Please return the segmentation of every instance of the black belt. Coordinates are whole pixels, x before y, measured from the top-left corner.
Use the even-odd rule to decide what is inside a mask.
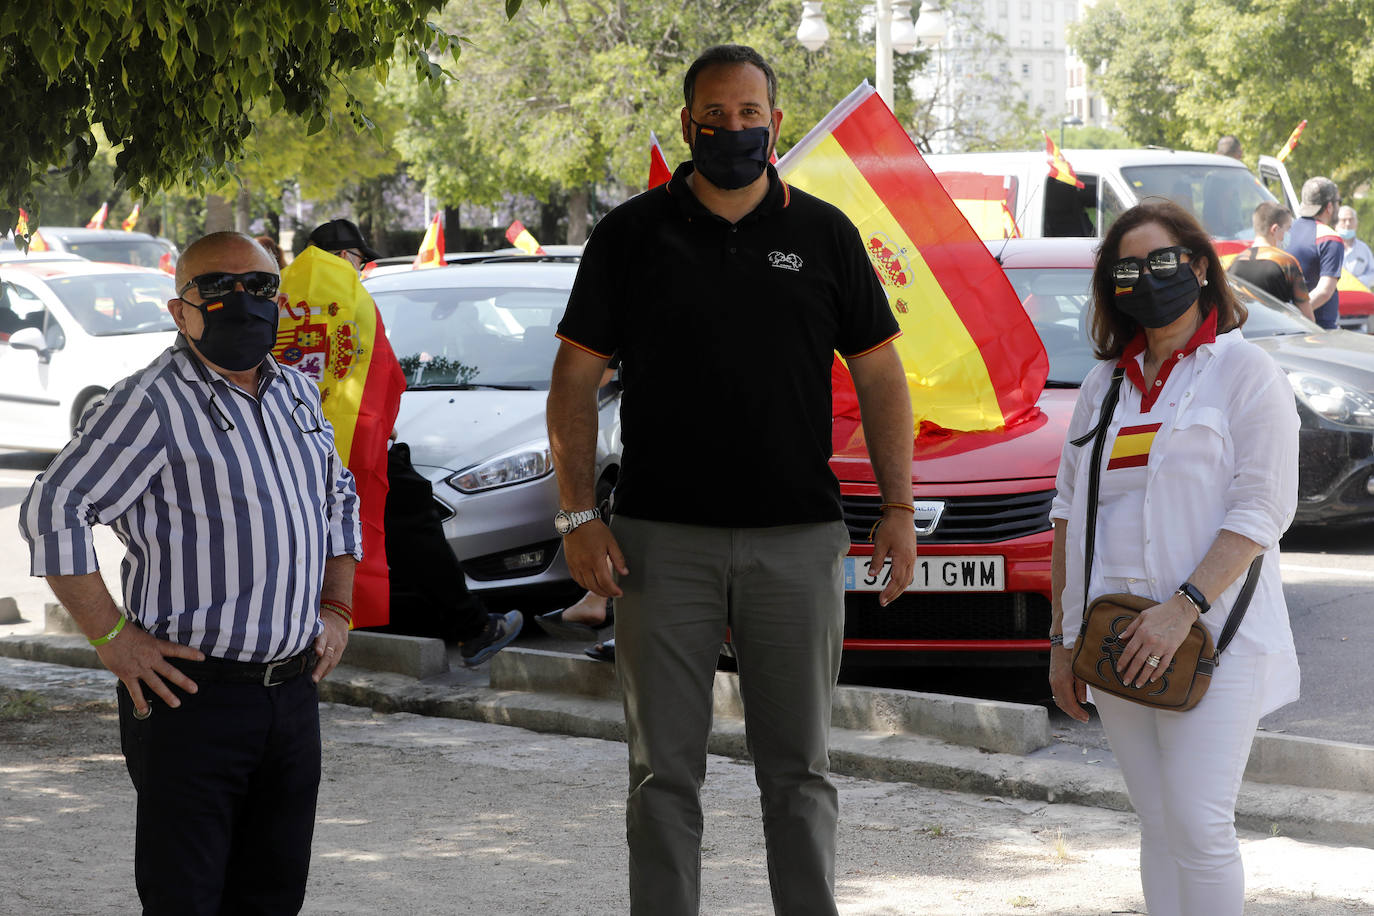
[[[169,662],[194,680],[240,683],[254,683],[269,687],[283,684],[312,670],[316,655],[310,648],[288,659],[265,663],[241,662],[207,656],[203,661],[175,658],[167,658]]]

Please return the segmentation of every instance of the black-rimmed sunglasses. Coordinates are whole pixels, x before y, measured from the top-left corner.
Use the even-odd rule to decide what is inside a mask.
[[[1182,256],[1192,254],[1191,250],[1183,246],[1170,246],[1152,251],[1144,258],[1127,257],[1119,259],[1112,267],[1112,277],[1119,286],[1132,287],[1136,284],[1147,266],[1151,274],[1161,279],[1165,279],[1175,275],[1183,263]]]
[[[264,271],[253,271],[245,273],[212,272],[195,276],[178,294],[182,295],[194,285],[202,300],[209,302],[219,300],[234,290],[235,285],[241,283],[245,291],[251,295],[267,298],[274,298],[279,288],[280,278],[277,274]]]

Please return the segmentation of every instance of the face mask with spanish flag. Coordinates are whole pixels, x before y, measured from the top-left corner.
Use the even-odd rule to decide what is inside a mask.
[[[244,291],[231,291],[218,300],[202,303],[183,302],[201,311],[205,321],[201,336],[193,339],[197,350],[213,364],[233,372],[247,371],[259,365],[271,350],[276,340],[278,309],[275,300],[252,295]]]
[[[1142,273],[1133,287],[1116,286],[1114,304],[1117,309],[1146,328],[1163,328],[1174,322],[1198,299],[1200,291],[1199,283],[1192,269],[1182,265],[1173,276],[1161,279],[1150,273]]]
[[[735,190],[750,184],[763,172],[768,163],[769,128],[761,127],[732,130],[700,124],[692,119],[697,131],[692,147],[694,169],[715,186],[723,190]]]

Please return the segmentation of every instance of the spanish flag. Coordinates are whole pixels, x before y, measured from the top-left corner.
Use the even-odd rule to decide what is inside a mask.
[[[535,238],[523,225],[520,221],[516,219],[508,228],[505,234],[506,239],[514,246],[531,255],[541,255],[547,253],[539,244]]]
[[[135,203],[133,209],[121,224],[123,231],[130,232],[134,230],[137,224],[141,210],[141,203]]]
[[[384,513],[387,490],[387,444],[395,422],[405,381],[400,365],[389,344],[378,309],[348,262],[310,245],[282,271],[277,339],[273,352],[279,362],[302,371],[319,385],[324,415],[333,428],[337,450],[355,478],[360,504],[364,558],[357,570],[354,589],[354,624],[359,627],[386,625],[389,619],[389,585],[385,546]]]
[[[412,265],[412,269],[421,269],[445,266],[444,234],[442,220],[442,210],[433,217]]]
[[[14,234],[19,237],[23,237],[28,236],[29,232],[28,221],[28,214],[23,208],[19,208],[17,221],[14,227]]]
[[[26,238],[28,242],[28,252],[40,252],[49,250],[49,246],[39,230],[30,228],[29,216],[23,208],[18,208],[19,217],[14,229],[15,236]]]
[[[1085,184],[1077,178],[1076,174],[1047,131],[1042,131],[1046,145],[1046,150],[1049,162],[1049,177],[1080,189],[1085,189]]]
[[[776,169],[788,182],[839,207],[857,225],[904,335],[893,341],[906,370],[918,429],[979,430],[1010,426],[1038,415],[1036,403],[1048,373],[1048,360],[1041,341],[999,265],[977,237],[876,91],[865,81],[780,160]],[[846,401],[849,391],[836,391],[836,406]],[[847,383],[846,372],[837,372],[837,383]]]
[[[86,228],[95,229],[104,229],[108,218],[109,206],[108,202],[104,202],[101,206],[86,224]]]
[[[1281,162],[1285,161],[1288,156],[1298,145],[1299,139],[1307,124],[1307,120],[1303,119],[1297,126],[1291,134],[1284,146],[1277,154],[1277,159]]]
[[[649,177],[647,189],[651,189],[670,180],[672,172],[667,163],[659,141],[655,133],[651,130],[650,135],[651,139],[650,154]]]
[[[1142,467],[1147,465],[1154,437],[1162,425],[1160,422],[1146,425],[1121,427],[1114,442],[1107,466],[1108,471],[1125,468]]]

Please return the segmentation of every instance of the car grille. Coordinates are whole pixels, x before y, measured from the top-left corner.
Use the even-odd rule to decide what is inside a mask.
[[[999,542],[1050,530],[1049,513],[1056,491],[1051,489],[1024,493],[946,498],[944,511],[934,533],[920,539],[921,544],[965,544]],[[881,497],[841,494],[844,518],[852,542],[867,543],[870,531],[880,516]]]
[[[845,599],[845,620],[844,635],[845,639],[984,640],[1043,639],[1048,634],[1051,620],[1051,603],[1039,593],[904,593],[886,607],[879,606],[878,593],[847,593]]]

